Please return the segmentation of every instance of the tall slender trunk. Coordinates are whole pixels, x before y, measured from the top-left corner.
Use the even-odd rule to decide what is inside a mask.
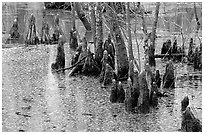
[[[102,49],[103,41],[103,24],[102,13],[102,9],[100,1],[97,6],[96,19],[96,30],[97,34],[96,35],[97,41],[96,45],[97,43],[96,48],[96,60],[99,64],[99,66],[103,55]]]
[[[140,13],[142,21],[142,28],[144,35],[144,39],[145,37],[144,42],[144,46],[146,47],[144,47],[145,61],[144,60],[145,64],[143,65],[146,65],[146,63],[149,63],[148,48],[149,48],[148,43],[149,38],[148,35],[146,24],[145,18],[144,15],[144,8],[140,5],[138,5],[138,6]]]
[[[90,4],[91,8],[91,14],[90,14],[92,22],[92,35],[94,46],[94,50],[96,50],[96,40],[97,42],[96,37],[96,22],[95,9],[95,3],[92,3]]]
[[[73,16],[72,21],[73,30],[75,31],[76,30],[75,17],[75,13],[74,2],[72,2],[72,18]]]
[[[160,2],[157,2],[156,5],[155,18],[152,29],[151,40],[153,46],[155,49],[155,43],[156,35],[156,31],[158,19],[159,9],[160,6]]]
[[[149,49],[149,65],[152,66],[156,66],[156,62],[154,57],[155,47],[156,32],[157,24],[158,20],[158,16],[159,12],[160,2],[157,2],[156,5],[155,18],[152,28],[152,30],[150,38],[151,41]]]
[[[137,16],[135,13],[135,28],[134,32],[136,45],[137,46],[138,60],[139,65],[138,66],[138,71],[141,72],[141,63],[140,54],[140,50],[139,45],[141,44],[138,43],[136,30],[137,30],[136,23],[137,23],[136,18],[137,20]],[[135,1],[134,4],[134,10],[136,11]]]
[[[129,8],[130,6],[128,1],[126,4],[126,23],[128,24],[126,24],[128,31],[127,30],[128,34],[128,47],[129,61],[129,78],[134,72],[134,68],[133,61],[134,59],[132,47],[132,43],[131,30],[130,15],[130,9]]]
[[[196,22],[197,24],[196,32],[197,34],[200,28],[200,24],[201,25],[198,18],[196,7],[196,3],[194,1],[194,9]]]
[[[131,30],[130,16],[130,12],[129,8],[130,6],[128,1],[126,4],[126,19],[127,23],[128,35],[128,48],[129,58],[129,62],[134,59],[132,47],[132,43]]]

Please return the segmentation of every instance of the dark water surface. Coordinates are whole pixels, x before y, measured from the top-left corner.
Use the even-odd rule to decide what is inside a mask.
[[[197,77],[188,77],[197,74],[201,75],[201,71],[196,71],[185,64],[177,63],[175,64],[176,68],[175,72],[176,76],[176,89],[161,89],[161,91],[166,91],[169,96],[168,97],[159,99],[159,105],[157,109],[151,109],[150,114],[127,114],[124,109],[124,104],[113,104],[109,102],[110,88],[101,88],[97,78],[81,76],[73,77],[68,77],[69,70],[59,74],[52,73],[50,69],[51,63],[54,62],[56,55],[56,45],[41,45],[24,47],[23,43],[19,45],[22,47],[15,47],[2,49],[2,132],[29,131],[35,132],[38,131],[52,131],[61,132],[68,131],[117,131],[121,132],[126,131],[154,131],[168,131],[166,132],[178,131],[181,127],[181,108],[180,101],[187,95],[189,96],[191,105],[193,106],[197,117],[202,121],[202,89],[201,76]],[[24,4],[20,4],[25,12],[21,11],[25,16],[31,12],[35,12],[40,17],[41,15],[42,5],[36,2],[36,6],[29,4],[23,7]],[[66,63],[66,67],[70,67],[70,58],[73,52],[69,48],[68,43],[65,44]],[[166,63],[160,59],[157,59],[157,68],[163,76],[164,73],[165,65]],[[67,35],[70,27],[64,24],[70,20],[61,19],[61,25]],[[40,20],[36,27],[41,27]],[[143,52],[142,45],[140,50]],[[35,10],[34,8],[41,8]],[[53,22],[49,20],[50,24]],[[136,46],[134,50],[136,52]]]

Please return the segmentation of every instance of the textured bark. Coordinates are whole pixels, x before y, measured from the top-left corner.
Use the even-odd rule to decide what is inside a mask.
[[[15,39],[20,37],[19,31],[18,28],[18,19],[17,17],[14,21],[13,25],[10,30],[11,39],[12,38],[16,38]]]
[[[65,66],[65,57],[64,46],[64,42],[62,38],[60,38],[58,43],[57,50],[57,55],[55,61],[55,63],[52,63],[51,68],[54,70],[63,69]]]
[[[73,6],[75,6],[73,2],[72,4],[72,22],[73,30],[75,31],[76,30],[75,17],[75,7]]]
[[[96,60],[101,67],[101,63],[100,63],[103,56],[102,46],[103,44],[103,27],[102,12],[101,3],[99,2],[97,6],[96,19],[96,29],[97,33],[96,35],[97,39],[96,52],[96,57],[95,55]]]
[[[189,107],[187,107],[187,108],[182,115],[182,117],[181,130],[184,132],[202,132],[202,125],[199,119],[197,119],[193,113],[193,110]]]
[[[135,28],[134,33],[136,41],[137,50],[138,56],[138,65],[139,63],[138,67],[138,71],[141,72],[141,62],[140,55],[140,51],[139,42],[138,44],[136,29],[137,31],[137,15],[135,12]],[[134,1],[134,9],[136,12],[136,6]],[[137,63],[137,62],[136,61],[136,63]]]
[[[93,3],[94,4],[90,4],[91,8],[91,13],[92,27],[92,34],[94,46],[95,51],[96,49],[96,40],[97,42],[96,38],[97,40],[96,35],[96,18],[95,14],[96,16],[95,9],[95,4]]]
[[[153,46],[154,49],[155,47],[155,43],[156,35],[156,31],[158,19],[159,10],[160,4],[160,2],[157,2],[156,5],[155,18],[152,29],[151,38],[151,42]]]
[[[135,112],[134,111],[133,101],[134,103],[134,101],[132,97],[131,93],[133,89],[132,83],[130,78],[128,78],[127,82],[128,88],[126,88],[125,93],[125,108],[126,112],[131,113]]]
[[[163,88],[175,88],[175,81],[174,70],[174,66],[172,61],[168,62],[170,63],[167,63],[164,76],[163,77]]]
[[[196,32],[197,34],[200,28],[200,24],[201,25],[198,18],[196,7],[196,3],[194,1],[194,9],[196,22],[197,24]]]
[[[146,80],[146,71],[143,71],[139,76],[139,83],[140,89],[139,87],[140,91],[140,95],[138,99],[139,99],[138,106],[140,106],[140,108],[141,112],[146,113],[150,112],[149,111],[149,105],[150,107],[149,102],[149,93],[148,84]]]
[[[35,19],[34,15],[31,15],[31,17],[29,21],[29,27],[25,42],[27,44],[35,45],[38,44],[39,40],[36,34],[36,30]]]
[[[60,34],[61,35],[64,37],[64,34],[59,23],[60,21],[59,14],[57,14],[54,19],[54,29],[53,27],[54,31],[52,38],[52,43],[54,43],[58,42]]]
[[[132,43],[131,30],[130,15],[130,8],[129,10],[130,5],[129,4],[131,3],[127,2],[126,5],[126,19],[127,23],[128,35],[128,46],[129,60],[130,61],[134,59],[132,47]],[[133,73],[132,71],[131,73]]]
[[[42,24],[41,35],[41,43],[44,44],[44,43],[49,44],[51,43],[51,38],[49,33],[49,29],[50,29],[49,25],[45,17],[46,13],[45,15],[45,12],[44,12]]]
[[[152,27],[151,38],[150,36],[151,43],[149,49],[149,65],[152,66],[156,66],[156,62],[154,57],[155,47],[156,32],[157,24],[158,20],[158,16],[159,12],[160,2],[157,2],[156,4],[155,19]]]
[[[75,9],[79,18],[83,24],[87,31],[91,31],[91,25],[86,17],[84,12],[81,6],[81,3],[79,2],[75,2]]]
[[[118,99],[118,90],[117,83],[115,79],[113,79],[112,82],[111,92],[110,97],[110,102],[112,103],[116,103]]]
[[[147,30],[146,23],[144,16],[144,11],[145,13],[144,7],[139,4],[137,5],[140,15],[141,15],[142,23],[142,28],[144,35],[145,41],[144,39],[144,44],[145,48],[144,46],[145,61],[144,60],[145,64],[148,63],[149,63],[149,57],[148,52],[149,50],[148,49],[149,45],[148,47],[148,42],[149,38]]]
[[[109,15],[111,19],[110,21],[111,23],[111,29],[114,40],[116,56],[116,68],[117,74],[119,79],[124,77],[127,76],[129,67],[128,60],[128,59],[125,43],[119,27],[119,23],[117,19],[118,19],[115,13],[111,10],[110,12],[109,10]],[[115,6],[113,2],[109,4],[113,7],[113,11]]]
[[[144,35],[145,33],[145,38],[144,42],[145,46],[145,60],[146,60],[145,62],[149,64],[151,66],[156,66],[156,63],[154,57],[155,47],[156,31],[157,24],[158,20],[158,16],[160,4],[160,2],[157,2],[156,4],[155,19],[153,23],[152,30],[151,34],[150,32],[149,34],[147,31],[144,15],[144,9],[139,5],[140,12],[142,20],[143,29]],[[148,41],[150,38],[150,45],[148,45]]]

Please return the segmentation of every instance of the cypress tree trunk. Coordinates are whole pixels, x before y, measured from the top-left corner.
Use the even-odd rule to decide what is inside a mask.
[[[156,5],[155,18],[152,29],[152,32],[150,36],[150,41],[151,41],[149,49],[149,65],[152,66],[156,66],[156,62],[154,57],[155,47],[156,32],[157,24],[158,20],[158,16],[159,12],[160,2],[157,2]]]
[[[114,13],[116,12],[111,11],[110,10],[109,15],[111,19],[111,22],[110,20],[112,27],[113,37],[115,42],[114,45],[115,43],[116,60],[116,70],[118,77],[118,79],[123,78],[128,75],[129,64],[128,59],[127,52],[124,40],[119,27],[119,23],[118,21],[117,14]],[[111,2],[113,3],[110,3],[111,7],[113,7],[113,11],[115,8],[115,3]]]
[[[132,47],[132,43],[131,30],[130,16],[129,3],[128,1],[126,4],[126,19],[127,23],[128,35],[128,48],[129,58],[129,62],[134,59]]]
[[[75,2],[75,9],[79,18],[82,22],[87,31],[91,31],[91,25],[86,17],[84,12],[81,6],[81,3],[79,2]]]
[[[94,50],[96,50],[96,18],[95,13],[96,15],[95,10],[95,3],[91,4],[93,3],[90,4],[91,8],[91,13],[92,27],[92,36],[94,44]]]
[[[96,61],[100,64],[98,65],[101,65],[101,60],[103,56],[102,48],[103,42],[103,27],[102,12],[101,3],[99,2],[97,6],[96,19],[96,30],[97,34],[96,35],[97,41],[96,45],[97,43],[96,48],[96,55],[95,53],[96,57],[95,56]]]
[[[153,76],[152,72],[150,68],[150,66],[156,66],[156,63],[154,58],[155,44],[156,29],[158,18],[159,8],[160,4],[161,3],[157,2],[155,15],[155,19],[153,23],[152,30],[152,32],[150,33],[147,32],[147,30],[144,15],[144,10],[139,4],[139,8],[142,20],[143,30],[145,38],[144,43],[145,59],[145,63],[144,67],[145,69],[139,76],[139,86],[140,91],[139,102],[139,106],[141,106],[141,110],[146,113],[147,111],[148,113],[150,104],[149,102],[151,97],[152,91],[152,86]],[[150,45],[148,44],[149,42],[150,39]]]
[[[196,3],[194,1],[194,9],[196,22],[197,24],[196,32],[197,34],[200,28],[200,24],[201,25],[198,18],[196,7]]]
[[[76,31],[75,16],[75,11],[74,2],[72,2],[72,14],[73,15],[72,18],[73,16],[72,21],[73,30]]]

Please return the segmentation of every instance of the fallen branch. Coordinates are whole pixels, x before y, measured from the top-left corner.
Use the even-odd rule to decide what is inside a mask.
[[[89,56],[94,54],[92,53],[90,54],[88,54],[88,55],[84,57],[80,60],[70,67],[57,70],[56,71],[56,72],[68,70],[74,68],[76,66],[88,57]]]
[[[154,55],[154,58],[158,58],[169,57],[176,57],[185,56],[185,54],[183,53],[179,53],[181,54],[158,54]]]

